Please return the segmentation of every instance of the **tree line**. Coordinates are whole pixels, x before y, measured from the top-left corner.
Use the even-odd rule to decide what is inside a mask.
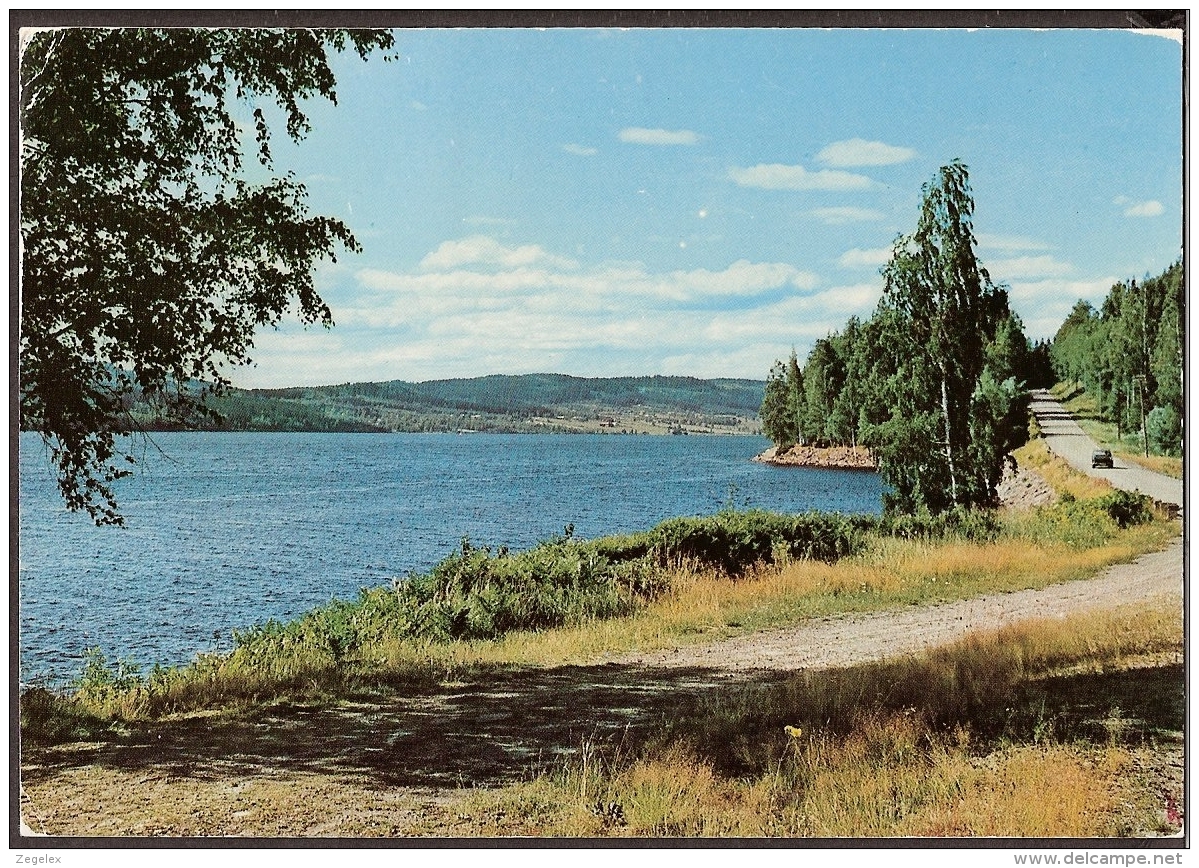
[[[1048,344],[1031,344],[1009,302],[1006,287],[995,285],[976,255],[972,223],[974,206],[966,165],[955,159],[924,186],[916,231],[897,238],[883,270],[884,290],[874,314],[864,321],[852,317],[842,330],[816,342],[802,367],[794,350],[787,362],[777,361],[770,372],[761,409],[763,430],[781,450],[796,444],[823,446],[868,446],[887,487],[886,506],[889,511],[935,513],[996,503],[997,487],[1011,452],[1028,439],[1028,385],[1051,385]]]
[[[1054,336],[1051,353],[1054,371],[1060,381],[1076,383],[1094,397],[1102,420],[1116,424],[1117,438],[1139,431],[1145,453],[1181,454],[1184,411],[1184,384],[1183,375],[1185,282],[1182,260],[1177,260],[1158,276],[1120,282],[1113,285],[1098,311],[1086,300],[1079,300]]]

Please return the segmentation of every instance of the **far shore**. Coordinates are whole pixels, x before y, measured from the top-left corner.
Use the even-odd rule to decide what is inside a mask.
[[[777,447],[772,446],[754,458],[756,462],[778,466],[806,467],[813,468],[875,470],[876,466],[873,458],[868,449],[860,446],[856,447],[839,446],[824,448],[795,445],[780,452]]]

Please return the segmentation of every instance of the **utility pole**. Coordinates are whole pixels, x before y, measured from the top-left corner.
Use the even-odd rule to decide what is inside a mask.
[[[1147,437],[1147,432],[1145,406],[1145,394],[1146,376],[1137,374],[1134,378],[1139,390],[1141,425],[1141,431],[1143,442],[1143,452],[1145,457],[1149,456]]]

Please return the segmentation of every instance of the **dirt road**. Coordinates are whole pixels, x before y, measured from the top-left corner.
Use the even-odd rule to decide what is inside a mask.
[[[682,700],[738,683],[766,683],[801,669],[860,663],[944,643],[975,629],[1164,597],[1181,601],[1183,549],[1181,539],[1165,550],[1107,570],[1095,579],[920,608],[834,618],[670,652],[628,655],[586,666],[495,669],[416,697],[359,696],[334,706],[281,705],[232,717],[196,717],[167,724],[145,724],[116,741],[27,751],[22,758],[22,812],[27,832],[65,836],[160,836],[239,835],[300,837],[397,835],[421,828],[470,787],[503,784],[552,767],[584,741],[615,739],[625,730],[652,726],[670,715]],[[1083,469],[1089,473],[1089,447],[1056,416],[1060,411],[1041,398],[1036,411],[1051,428],[1051,447],[1086,456]],[[1147,480],[1121,468],[1112,481],[1134,485],[1162,499],[1178,481]]]

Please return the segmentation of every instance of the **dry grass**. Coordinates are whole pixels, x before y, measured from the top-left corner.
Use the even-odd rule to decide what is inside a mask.
[[[1121,457],[1138,464],[1149,470],[1178,479],[1183,479],[1184,465],[1183,459],[1179,457],[1150,455],[1146,456],[1139,453],[1120,450],[1116,453]]]
[[[1051,452],[1043,439],[1037,438],[1017,449],[1014,455],[1019,466],[1031,468],[1039,473],[1059,495],[1068,494],[1079,500],[1084,500],[1105,495],[1114,490],[1112,485],[1105,479],[1089,476],[1076,470],[1065,461]]]
[[[1046,678],[1072,672],[1108,672],[1181,651],[1181,617],[1177,604],[1164,604],[1141,611],[1130,609],[1020,625],[975,636],[920,657],[797,677],[784,684],[706,704],[685,714],[664,737],[635,756],[603,755],[588,744],[563,771],[512,787],[472,793],[460,808],[456,834],[573,836],[1004,837],[1111,837],[1154,828],[1157,794],[1138,793],[1132,774],[1133,732],[1110,724],[1118,709],[1107,711],[1106,736],[1089,737],[1081,724],[1057,734],[1036,686]],[[744,736],[733,772],[726,745],[737,732]],[[802,724],[784,733],[780,719]]]

